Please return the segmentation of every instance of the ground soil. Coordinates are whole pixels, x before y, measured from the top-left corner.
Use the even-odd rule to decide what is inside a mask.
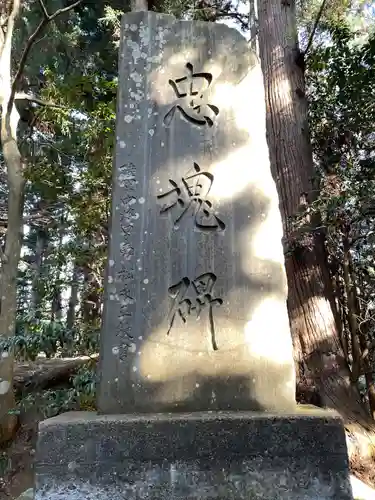
[[[33,487],[34,481],[33,465],[37,432],[37,422],[30,424],[26,424],[19,428],[16,437],[9,447],[2,450],[7,459],[6,469],[0,477],[0,500],[12,500],[18,497],[23,491]]]

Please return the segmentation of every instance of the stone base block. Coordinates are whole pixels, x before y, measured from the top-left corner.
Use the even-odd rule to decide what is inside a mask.
[[[106,416],[85,412],[64,414],[40,423],[36,462],[36,500],[189,500],[228,500],[232,499],[261,500],[353,500],[348,472],[348,461],[344,430],[340,419],[336,414],[328,412],[307,412],[285,415],[240,412],[232,413],[156,414],[152,415],[116,415]]]

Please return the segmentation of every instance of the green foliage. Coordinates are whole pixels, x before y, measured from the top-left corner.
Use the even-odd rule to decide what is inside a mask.
[[[309,55],[307,73],[310,128],[319,189],[319,196],[309,209],[313,213],[318,214],[325,234],[333,285],[335,291],[337,307],[343,331],[343,341],[349,353],[348,362],[353,363],[352,341],[353,335],[358,338],[362,349],[369,348],[360,373],[373,371],[373,345],[375,334],[374,308],[375,304],[375,270],[373,258],[375,219],[375,138],[373,125],[375,120],[375,33],[370,30],[367,36],[359,41],[358,32],[348,17],[342,15],[337,19],[326,19],[323,26],[327,43],[315,45]]]
[[[22,414],[33,408],[37,405],[39,415],[41,419],[51,418],[61,413],[69,411],[96,411],[96,405],[95,401],[96,395],[96,381],[95,366],[93,363],[83,366],[72,379],[70,388],[50,389],[37,393],[27,394],[19,401],[17,411]]]

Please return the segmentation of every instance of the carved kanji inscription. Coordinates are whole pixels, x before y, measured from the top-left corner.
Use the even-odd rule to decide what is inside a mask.
[[[170,334],[177,319],[180,318],[184,325],[192,315],[197,319],[200,319],[201,314],[204,310],[208,310],[208,317],[211,340],[212,350],[218,350],[215,331],[215,327],[213,311],[213,306],[219,306],[223,304],[223,300],[218,297],[214,297],[213,289],[217,279],[216,275],[211,272],[207,272],[192,280],[187,277],[183,277],[179,282],[168,288],[168,293],[173,301],[168,320],[169,325],[167,335]]]
[[[188,75],[174,80],[170,79],[169,83],[172,87],[177,98],[177,102],[168,112],[164,118],[164,124],[169,127],[174,117],[177,109],[187,121],[199,126],[213,126],[215,117],[219,114],[219,108],[208,102],[207,91],[211,84],[213,79],[212,74],[205,72],[200,72],[194,73],[193,66],[190,62],[186,64]]]
[[[190,213],[194,218],[194,223],[197,229],[204,231],[222,231],[226,228],[225,224],[214,211],[211,201],[207,198],[211,189],[215,177],[210,172],[202,171],[197,163],[194,163],[193,170],[189,172],[177,182],[172,179],[168,179],[172,189],[162,194],[157,196],[158,200],[166,200],[159,213],[164,214],[172,210],[175,215],[174,224],[178,226],[179,222]]]

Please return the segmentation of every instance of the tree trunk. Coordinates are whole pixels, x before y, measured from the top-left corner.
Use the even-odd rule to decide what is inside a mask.
[[[30,303],[30,315],[32,318],[39,317],[40,313],[39,311],[41,300],[39,285],[41,277],[42,269],[43,256],[45,249],[47,246],[47,233],[42,229],[38,228],[36,231],[36,241],[35,248],[34,259],[31,266],[32,268],[32,281]]]
[[[347,305],[347,318],[350,333],[352,358],[351,363],[352,368],[351,371],[351,380],[357,382],[362,372],[361,351],[359,340],[358,322],[357,318],[358,318],[356,309],[354,283],[353,284],[350,262],[350,251],[349,228],[343,227],[342,245],[343,247],[343,275],[345,290]]]
[[[100,319],[101,301],[100,292],[99,294],[100,286],[90,269],[89,264],[86,264],[82,266],[83,275],[84,279],[84,283],[82,295],[82,319],[85,326],[89,325],[94,326]]]
[[[96,363],[99,354],[93,354],[91,357],[85,356],[65,359],[57,358],[47,360],[43,359],[39,359],[33,362],[23,363],[15,367],[14,382],[14,388],[17,394],[22,395],[32,392],[50,388],[57,385],[70,383],[73,375],[83,366],[87,364]]]
[[[370,323],[369,321],[362,321],[358,324],[358,318],[362,318],[361,306],[357,291],[357,283],[353,261],[349,246],[347,257],[348,261],[349,281],[351,283],[350,294],[351,302],[349,302],[349,294],[348,297],[348,315],[354,316],[354,320],[351,319],[350,323],[353,323],[356,327],[358,350],[360,353],[360,359],[358,363],[359,367],[360,373],[364,373],[366,383],[368,400],[370,412],[373,420],[375,420],[375,387],[373,375],[373,361],[369,351],[370,343],[370,336],[368,330]]]
[[[362,404],[357,386],[350,382],[350,370],[342,348],[335,313],[335,307],[326,256],[324,235],[316,229],[317,222],[305,215],[304,223],[314,230],[304,232],[294,229],[291,219],[303,211],[314,198],[312,154],[309,139],[304,79],[304,64],[298,46],[294,0],[259,0],[259,41],[261,62],[264,78],[267,112],[267,137],[269,145],[272,172],[279,192],[284,232],[284,247],[289,290],[288,307],[295,352],[296,363],[299,368],[298,376],[308,378],[317,389],[322,406],[337,409],[347,422],[358,422],[367,426],[371,418]]]
[[[76,307],[78,303],[79,272],[80,272],[79,266],[75,262],[74,266],[71,285],[71,291],[69,301],[67,316],[67,322],[66,322],[68,331],[74,328],[76,313]]]
[[[15,333],[15,328],[17,304],[17,277],[22,238],[22,227],[24,191],[23,164],[20,152],[17,143],[17,129],[19,116],[14,103],[10,102],[11,96],[11,45],[15,19],[18,15],[20,10],[20,0],[14,0],[11,11],[6,24],[6,35],[0,34],[0,102],[2,107],[1,122],[1,146],[7,170],[8,182],[7,228],[4,252],[1,253],[1,274],[0,295],[1,299],[0,322],[0,334],[5,341],[12,339]],[[11,349],[0,352],[0,443],[9,440],[12,436],[16,426],[17,420],[14,414],[8,413],[15,407],[15,400],[13,390],[13,354]]]

